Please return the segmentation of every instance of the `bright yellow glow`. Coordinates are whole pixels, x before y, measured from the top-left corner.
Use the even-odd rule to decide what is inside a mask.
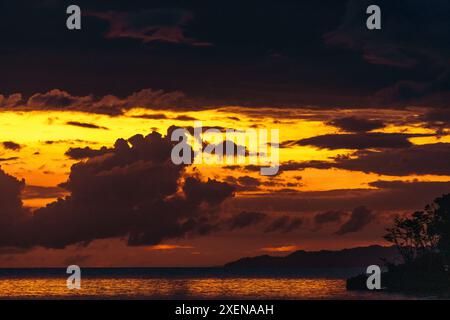
[[[0,133],[0,142],[12,141],[21,145],[20,151],[0,148],[1,167],[8,173],[26,180],[27,185],[55,186],[67,179],[71,167],[76,161],[68,158],[64,153],[71,147],[84,147],[99,148],[103,146],[111,147],[117,138],[128,138],[136,134],[147,134],[154,130],[164,134],[169,126],[194,126],[196,121],[202,121],[203,126],[227,128],[238,130],[255,129],[278,129],[280,133],[280,142],[301,139],[326,134],[340,133],[338,129],[327,124],[325,120],[318,120],[319,111],[269,109],[247,110],[232,107],[223,109],[192,112],[152,111],[136,108],[121,116],[96,115],[69,111],[47,111],[15,112],[9,111],[0,113],[0,124],[3,129]],[[298,191],[369,188],[369,183],[378,180],[389,180],[450,181],[450,176],[418,176],[396,177],[335,169],[322,170],[310,169],[284,172],[276,177],[263,177],[256,171],[229,170],[218,164],[196,164],[189,169],[196,170],[204,176],[224,180],[249,176],[260,180],[262,187],[256,192],[268,192],[286,189]],[[354,150],[332,150],[320,149],[308,146],[295,146],[280,149],[280,162],[317,160],[326,161],[338,156],[351,154]],[[376,132],[403,132],[419,134],[435,134],[433,130],[419,126],[389,126]],[[450,142],[450,136],[430,136],[410,138],[411,142],[415,144]],[[49,198],[24,199],[24,205],[35,208],[42,206],[54,200]],[[354,115],[356,111],[340,110],[322,114],[325,119],[329,119],[331,113],[336,117]],[[396,111],[388,116],[394,118],[406,118],[412,111]],[[96,125],[103,128],[97,129],[67,124],[73,122]],[[370,110],[357,111],[371,117],[379,117],[378,111]],[[256,190],[237,190],[240,195]]]

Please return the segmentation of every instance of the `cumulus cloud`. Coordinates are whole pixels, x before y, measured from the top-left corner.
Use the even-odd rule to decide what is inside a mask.
[[[336,233],[338,235],[345,235],[345,234],[357,232],[361,230],[375,219],[375,215],[367,207],[362,206],[354,209],[351,214],[350,219],[342,225]]]
[[[96,239],[119,237],[126,238],[128,245],[135,246],[157,244],[166,239],[183,237],[187,233],[198,234],[216,218],[219,205],[233,195],[234,189],[229,184],[213,180],[203,181],[197,177],[185,176],[184,166],[176,166],[170,160],[170,155],[173,144],[169,138],[154,132],[146,136],[136,135],[127,140],[118,139],[109,153],[90,158],[86,161],[73,165],[68,180],[60,186],[71,194],[35,211],[32,215],[22,207],[20,195],[25,184],[0,170],[0,186],[2,190],[0,197],[0,246],[29,248],[35,246],[41,246],[49,248],[62,248],[75,243],[86,244]]]

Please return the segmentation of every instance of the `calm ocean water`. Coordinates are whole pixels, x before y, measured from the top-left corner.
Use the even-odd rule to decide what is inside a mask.
[[[158,299],[407,299],[428,298],[422,297],[384,293],[362,292],[348,292],[345,287],[345,278],[361,273],[362,269],[312,269],[292,270],[275,273],[271,271],[247,272],[232,272],[217,268],[84,268],[82,272],[81,290],[67,290],[65,269],[0,269],[0,299],[7,299]]]

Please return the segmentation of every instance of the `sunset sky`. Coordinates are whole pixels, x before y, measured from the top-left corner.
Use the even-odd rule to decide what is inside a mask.
[[[245,256],[286,254],[296,250],[340,249],[373,244],[387,245],[382,236],[395,217],[419,210],[435,198],[450,191],[450,3],[436,0],[432,7],[413,0],[377,1],[383,12],[383,30],[370,31],[366,27],[366,8],[372,1],[189,1],[71,1],[15,1],[0,4],[0,127],[0,267],[65,266],[72,263],[82,266],[214,266]],[[258,166],[248,164],[197,164],[182,166],[172,164],[170,133],[174,127],[193,128],[197,121],[220,130],[279,129],[280,172],[275,176],[261,176]],[[66,6],[77,3],[82,9],[82,31],[66,30]]]

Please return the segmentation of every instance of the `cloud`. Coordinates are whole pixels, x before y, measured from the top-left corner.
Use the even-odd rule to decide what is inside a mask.
[[[4,162],[9,161],[17,160],[20,158],[18,157],[10,157],[6,158],[0,158],[0,162]]]
[[[350,219],[342,225],[336,233],[338,235],[345,235],[345,234],[357,232],[361,230],[375,219],[375,217],[372,211],[363,206],[354,209],[351,214]]]
[[[260,184],[261,186],[261,182],[259,179],[246,175],[245,176],[241,176],[236,178],[232,176],[227,176],[226,181],[234,185],[238,191],[254,191],[259,190]]]
[[[21,145],[12,141],[5,141],[1,143],[5,149],[16,151],[19,151],[22,147]]]
[[[359,133],[371,131],[377,129],[385,128],[385,124],[380,120],[375,120],[360,118],[353,116],[348,116],[350,117],[345,117],[332,120],[328,124],[339,128],[345,131]]]
[[[236,209],[241,210],[267,210],[267,208],[276,208],[277,212],[311,213],[324,211],[350,211],[357,206],[363,205],[377,211],[411,211],[421,209],[433,199],[440,195],[448,193],[450,189],[450,182],[426,181],[385,181],[382,180],[371,182],[367,188],[351,189],[341,189],[321,191],[308,191],[284,193],[272,192],[254,196],[238,197],[233,200]]]
[[[436,128],[442,130],[446,129],[450,129],[450,109],[444,108],[442,109],[432,109],[427,112],[421,116],[419,120],[424,121],[428,127],[432,128]]]
[[[357,151],[350,156],[338,156],[332,161],[320,161],[316,160],[312,161],[297,162],[293,161],[282,163],[280,166],[280,171],[291,171],[302,170],[307,168],[326,169],[335,168],[353,171],[359,171],[367,173],[373,173],[394,176],[406,176],[414,174],[419,175],[450,175],[450,164],[447,160],[450,156],[450,143],[435,143],[437,144],[413,145],[406,148],[390,149],[388,153],[384,150],[376,151],[364,150]],[[258,169],[252,166],[245,166],[246,170],[253,171]]]
[[[108,128],[101,126],[96,125],[91,123],[87,123],[74,121],[69,121],[65,123],[68,125],[75,126],[84,128],[95,129],[99,129],[108,130]]]
[[[444,39],[449,37],[450,24],[447,18],[450,11],[447,1],[439,1],[432,7],[424,9],[420,1],[399,0],[395,4],[391,1],[386,0],[378,1],[377,5],[382,9],[383,16],[382,18],[383,32],[367,32],[365,24],[360,22],[365,18],[365,9],[372,3],[368,1],[350,0],[347,5],[347,11],[340,26],[334,31],[325,35],[326,44],[343,47],[359,52],[366,61],[373,65],[380,65],[401,72],[402,69],[408,70],[409,74],[416,74],[421,76],[408,79],[399,80],[378,91],[374,96],[374,102],[387,106],[419,105],[424,106],[448,106],[447,100],[450,95],[448,83],[450,64],[448,57],[450,53],[449,47],[442,45]],[[415,37],[411,37],[411,30],[414,30]],[[423,72],[425,67],[428,72]],[[403,8],[409,8],[406,12]]]
[[[200,204],[204,202],[214,205],[218,204],[222,202],[228,197],[232,195],[234,191],[234,187],[224,182],[219,182],[210,178],[206,182],[202,182],[197,179],[193,177],[187,177],[183,187],[183,191],[189,200],[196,204]]]
[[[69,148],[64,154],[72,159],[79,160],[87,158],[91,158],[103,155],[109,153],[113,152],[113,150],[109,148],[105,147],[101,147],[100,149],[93,149],[87,146],[88,147],[80,148],[81,147]]]
[[[137,12],[120,12],[116,11],[100,12],[89,12],[85,14],[107,21],[110,25],[109,31],[106,34],[106,38],[111,39],[129,38],[137,40],[147,44],[153,42],[160,42],[176,44],[183,44],[193,46],[210,46],[211,44],[207,42],[203,42],[192,38],[186,37],[183,29],[193,18],[192,12],[174,8],[160,8],[162,9],[145,10]]]
[[[115,116],[121,114],[125,111],[137,107],[151,109],[179,109],[188,108],[193,106],[193,101],[187,98],[185,94],[179,91],[167,92],[160,90],[145,89],[135,92],[123,99],[113,95],[108,95],[97,97],[93,95],[81,96],[75,96],[65,91],[58,89],[54,89],[44,93],[36,93],[27,99],[20,94],[14,94],[0,101],[0,107],[7,110],[27,111],[40,110],[77,111]]]
[[[164,114],[158,113],[160,114],[147,114],[135,115],[131,116],[134,118],[138,118],[152,120],[164,120],[169,119],[181,121],[194,121],[199,120],[195,118],[187,115],[179,115],[175,117],[170,117]]]
[[[286,215],[280,217],[275,219],[265,228],[264,232],[267,233],[271,232],[280,231],[283,233],[287,233],[293,231],[297,229],[303,224],[303,220],[300,218],[292,218]]]
[[[337,210],[330,210],[332,211],[328,211],[321,213],[319,213],[314,216],[314,220],[315,224],[319,226],[324,224],[333,223],[337,223],[341,222],[342,217],[346,217],[346,212],[341,211]]]
[[[20,198],[24,183],[0,170],[0,187],[2,191],[0,198],[0,246],[28,248],[38,246],[49,248],[63,248],[72,244],[87,244],[93,240],[117,237],[126,238],[129,246],[155,245],[166,239],[180,238],[187,234],[200,234],[205,226],[216,220],[218,208],[222,202],[233,196],[234,188],[228,184],[210,179],[202,182],[199,177],[185,176],[185,166],[175,166],[169,158],[174,143],[168,138],[154,132],[146,136],[136,135],[127,140],[118,139],[110,153],[91,158],[73,165],[68,180],[60,185],[71,194],[31,213],[23,207]]]
[[[258,224],[267,218],[267,215],[263,213],[257,212],[253,212],[243,211],[231,217],[227,222],[228,226],[229,224],[229,229],[232,230],[244,228],[252,226]]]
[[[283,147],[287,147],[295,145],[303,145],[301,146],[309,145],[326,149],[358,149],[356,150],[375,148],[403,148],[411,146],[413,145],[408,139],[413,137],[430,136],[426,134],[413,134],[391,133],[357,133],[355,134],[329,134],[298,140],[300,141],[288,141],[280,144]]]
[[[19,180],[12,176],[7,174],[2,170],[0,168],[0,190],[3,190],[0,194],[0,247],[16,247],[15,239],[20,235],[17,232],[20,227],[29,217],[31,213],[28,209],[23,208],[20,196],[25,184],[24,180]]]
[[[59,198],[67,195],[67,191],[62,188],[58,187],[34,186],[36,185],[25,185],[21,195],[23,200],[24,199],[47,198]]]
[[[357,152],[354,158],[341,157],[336,159],[333,167],[349,170],[397,176],[401,176],[413,174],[424,175],[428,174],[441,175],[450,175],[450,164],[448,160],[450,157],[450,144],[446,143],[436,143],[438,144],[415,145],[408,148],[394,149],[388,152],[366,151]]]
[[[164,114],[158,113],[160,114],[144,114],[131,116],[134,118],[138,118],[152,120],[161,120],[170,119]]]

